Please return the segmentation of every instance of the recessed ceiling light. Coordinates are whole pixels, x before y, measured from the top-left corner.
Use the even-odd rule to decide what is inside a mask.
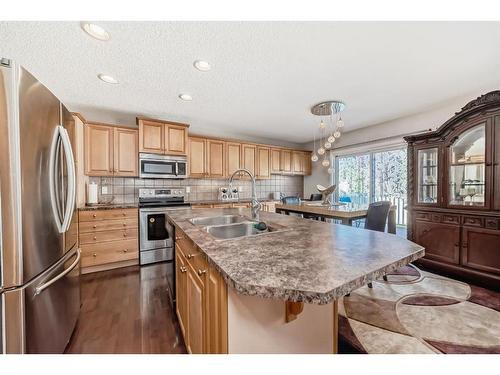
[[[110,39],[110,36],[108,32],[103,28],[95,24],[87,22],[83,22],[81,26],[84,31],[88,34],[94,38],[102,41],[106,41]]]
[[[190,101],[192,100],[192,96],[188,94],[181,94],[180,93],[179,98],[185,101]]]
[[[99,73],[98,78],[104,82],[111,84],[118,84],[118,81],[113,77],[109,75],[104,74],[100,74]]]
[[[195,68],[201,71],[206,72],[204,71],[209,71],[211,68],[210,64],[206,61],[200,60],[196,60],[193,64]]]

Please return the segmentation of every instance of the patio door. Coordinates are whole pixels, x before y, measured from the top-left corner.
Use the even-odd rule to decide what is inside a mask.
[[[365,206],[372,202],[384,200],[390,201],[397,206],[397,225],[406,225],[407,220],[405,208],[407,198],[407,148],[397,148],[350,155],[336,156],[335,161],[335,180],[338,186],[336,194],[339,201],[348,203],[357,206]]]

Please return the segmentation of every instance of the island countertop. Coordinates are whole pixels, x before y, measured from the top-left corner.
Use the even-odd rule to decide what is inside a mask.
[[[206,256],[208,261],[220,272],[227,284],[241,294],[293,301],[320,304],[327,304],[362,286],[423,256],[425,248],[403,238],[390,234],[272,213],[260,212],[260,220],[270,224],[277,224],[286,227],[285,231],[268,233],[221,241],[214,238],[200,227],[189,223],[190,218],[217,216],[225,214],[241,214],[250,218],[250,210],[246,209],[185,209],[168,211],[169,220],[183,231]]]

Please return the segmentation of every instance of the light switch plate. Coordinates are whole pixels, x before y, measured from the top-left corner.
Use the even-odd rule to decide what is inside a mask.
[[[101,189],[101,194],[108,194],[108,186],[102,186]]]
[[[185,193],[190,193],[190,186],[185,186]]]

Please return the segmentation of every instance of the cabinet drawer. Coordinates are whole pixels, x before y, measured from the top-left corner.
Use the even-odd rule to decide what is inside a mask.
[[[101,210],[79,211],[79,221],[84,222],[104,220],[120,219],[127,218],[138,218],[138,209],[134,208],[129,209],[113,209]]]
[[[486,218],[485,221],[485,228],[492,229],[500,229],[500,219],[492,218]]]
[[[110,241],[116,241],[128,239],[137,238],[138,230],[137,228],[133,228],[129,229],[110,231],[106,231],[90,233],[82,233],[80,236],[80,244],[86,244],[103,242]]]
[[[455,224],[459,224],[460,220],[459,221],[459,216],[457,215],[443,214],[441,217],[441,222],[446,223]]]
[[[463,219],[463,224],[464,226],[479,227],[484,227],[484,218],[480,217],[464,216]]]
[[[81,263],[82,267],[86,267],[110,263],[129,260],[138,259],[138,244],[137,239],[133,239],[129,240],[124,240],[95,244],[81,245],[82,255],[82,261]]]
[[[137,228],[138,224],[137,218],[124,218],[126,219],[110,220],[102,220],[90,222],[81,222],[79,228],[81,233],[87,233],[98,232],[108,230],[116,230],[132,228]]]
[[[431,221],[431,214],[426,212],[416,212],[415,214],[415,218],[418,220],[425,221]]]

